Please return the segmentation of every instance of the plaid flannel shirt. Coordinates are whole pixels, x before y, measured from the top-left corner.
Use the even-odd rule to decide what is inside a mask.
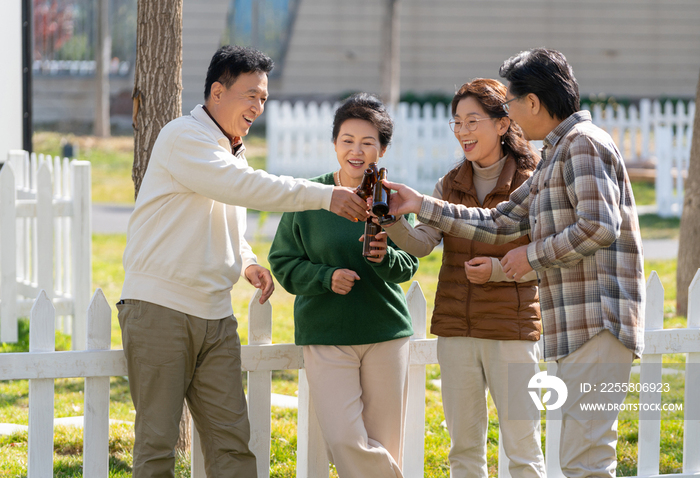
[[[542,158],[531,178],[494,209],[469,208],[428,197],[423,199],[419,220],[454,235],[494,244],[505,243],[530,233],[531,241],[527,249],[528,261],[538,275],[544,335],[545,360],[557,360],[575,351],[602,330],[607,329],[638,357],[643,350],[645,287],[641,239],[636,208],[629,179],[621,155],[611,137],[601,129],[592,124],[589,111],[579,111],[562,122],[545,138]]]

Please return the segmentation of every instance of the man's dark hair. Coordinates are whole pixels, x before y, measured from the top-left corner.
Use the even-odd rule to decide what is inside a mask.
[[[341,126],[346,120],[353,119],[361,119],[369,122],[378,130],[380,146],[384,147],[388,146],[391,140],[393,133],[393,122],[384,104],[376,97],[367,93],[358,93],[351,96],[336,110],[333,123],[333,130],[332,137],[334,144],[337,139]]]
[[[262,72],[269,74],[275,64],[270,57],[259,51],[252,48],[246,47],[226,45],[219,48],[212,58],[207,73],[205,84],[204,97],[206,101],[209,98],[212,84],[217,81],[228,88],[234,83],[240,74],[247,73]]]
[[[510,83],[509,87],[512,94],[516,97],[532,93],[536,95],[544,105],[550,114],[560,120],[564,120],[572,114],[580,110],[580,101],[578,84],[573,74],[573,70],[562,53],[544,48],[537,48],[514,55],[503,63],[499,71],[500,76],[506,79]]]

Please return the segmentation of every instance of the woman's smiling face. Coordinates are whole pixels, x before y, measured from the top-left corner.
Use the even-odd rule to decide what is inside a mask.
[[[461,124],[460,130],[454,133],[462,148],[464,155],[468,161],[475,162],[482,167],[488,167],[502,158],[503,154],[500,142],[502,136],[507,130],[509,123],[508,118],[491,118],[479,102],[474,97],[470,96],[460,100],[455,110],[454,121]]]
[[[363,119],[351,118],[341,124],[337,138],[334,143],[338,161],[340,165],[340,173],[341,185],[349,187],[356,187],[361,183],[365,169],[373,162],[377,162],[378,158],[383,156],[386,148],[381,146],[379,139],[379,132],[373,124]]]

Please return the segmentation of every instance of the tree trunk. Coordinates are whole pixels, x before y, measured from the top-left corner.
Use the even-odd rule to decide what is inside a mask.
[[[190,449],[191,449],[192,437],[190,425],[191,421],[191,414],[187,405],[187,403],[185,400],[183,407],[183,411],[180,422],[179,429],[179,435],[178,442],[176,446],[177,450],[184,453],[189,453]]]
[[[687,316],[688,306],[688,288],[700,265],[700,210],[700,110],[696,109],[693,127],[692,141],[687,180],[684,186],[684,191],[683,209],[681,221],[677,270],[677,314]],[[696,107],[700,108],[700,80],[699,78],[696,95]]]
[[[95,54],[96,60],[95,83],[95,103],[93,133],[99,137],[110,137],[110,98],[109,75],[111,56],[111,37],[109,25],[109,0],[98,0],[98,11],[96,23],[98,40]]]
[[[157,136],[164,125],[181,115],[182,103],[181,97],[182,87],[182,22],[183,0],[139,0],[137,8],[137,51],[133,95],[134,161],[132,172],[136,199]]]
[[[132,171],[136,199],[157,136],[164,125],[181,115],[182,103],[181,97],[182,87],[182,24],[183,0],[139,0],[137,6],[137,50],[134,81],[132,118],[134,131],[134,161]],[[185,401],[180,426],[180,433],[177,449],[184,452],[189,451],[191,442],[190,421],[190,413]]]
[[[400,37],[399,0],[385,0],[385,13],[382,31],[382,69],[381,98],[385,105],[390,106],[395,110],[398,105],[400,94]]]

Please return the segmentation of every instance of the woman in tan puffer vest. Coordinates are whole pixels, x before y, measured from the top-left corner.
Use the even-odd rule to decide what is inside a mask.
[[[530,375],[508,373],[508,363],[532,363],[534,372],[540,357],[538,345],[541,329],[536,276],[534,271],[516,281],[505,276],[499,260],[510,250],[529,242],[527,237],[507,244],[496,246],[451,236],[422,223],[414,228],[403,219],[385,229],[390,238],[402,249],[418,257],[426,256],[443,240],[443,256],[430,331],[438,337],[438,351],[444,412],[451,439],[450,459],[451,477],[487,477],[486,442],[488,420],[487,394],[490,390],[499,415],[500,439],[510,460],[509,471],[513,477],[545,477],[545,471],[538,430],[538,420],[510,420],[507,412],[509,387],[527,388]],[[437,198],[474,207],[494,207],[504,200],[531,175],[539,158],[523,136],[520,128],[508,118],[505,107],[506,87],[496,80],[476,79],[463,85],[453,98],[451,127],[463,150],[465,159],[437,182],[433,195]]]

